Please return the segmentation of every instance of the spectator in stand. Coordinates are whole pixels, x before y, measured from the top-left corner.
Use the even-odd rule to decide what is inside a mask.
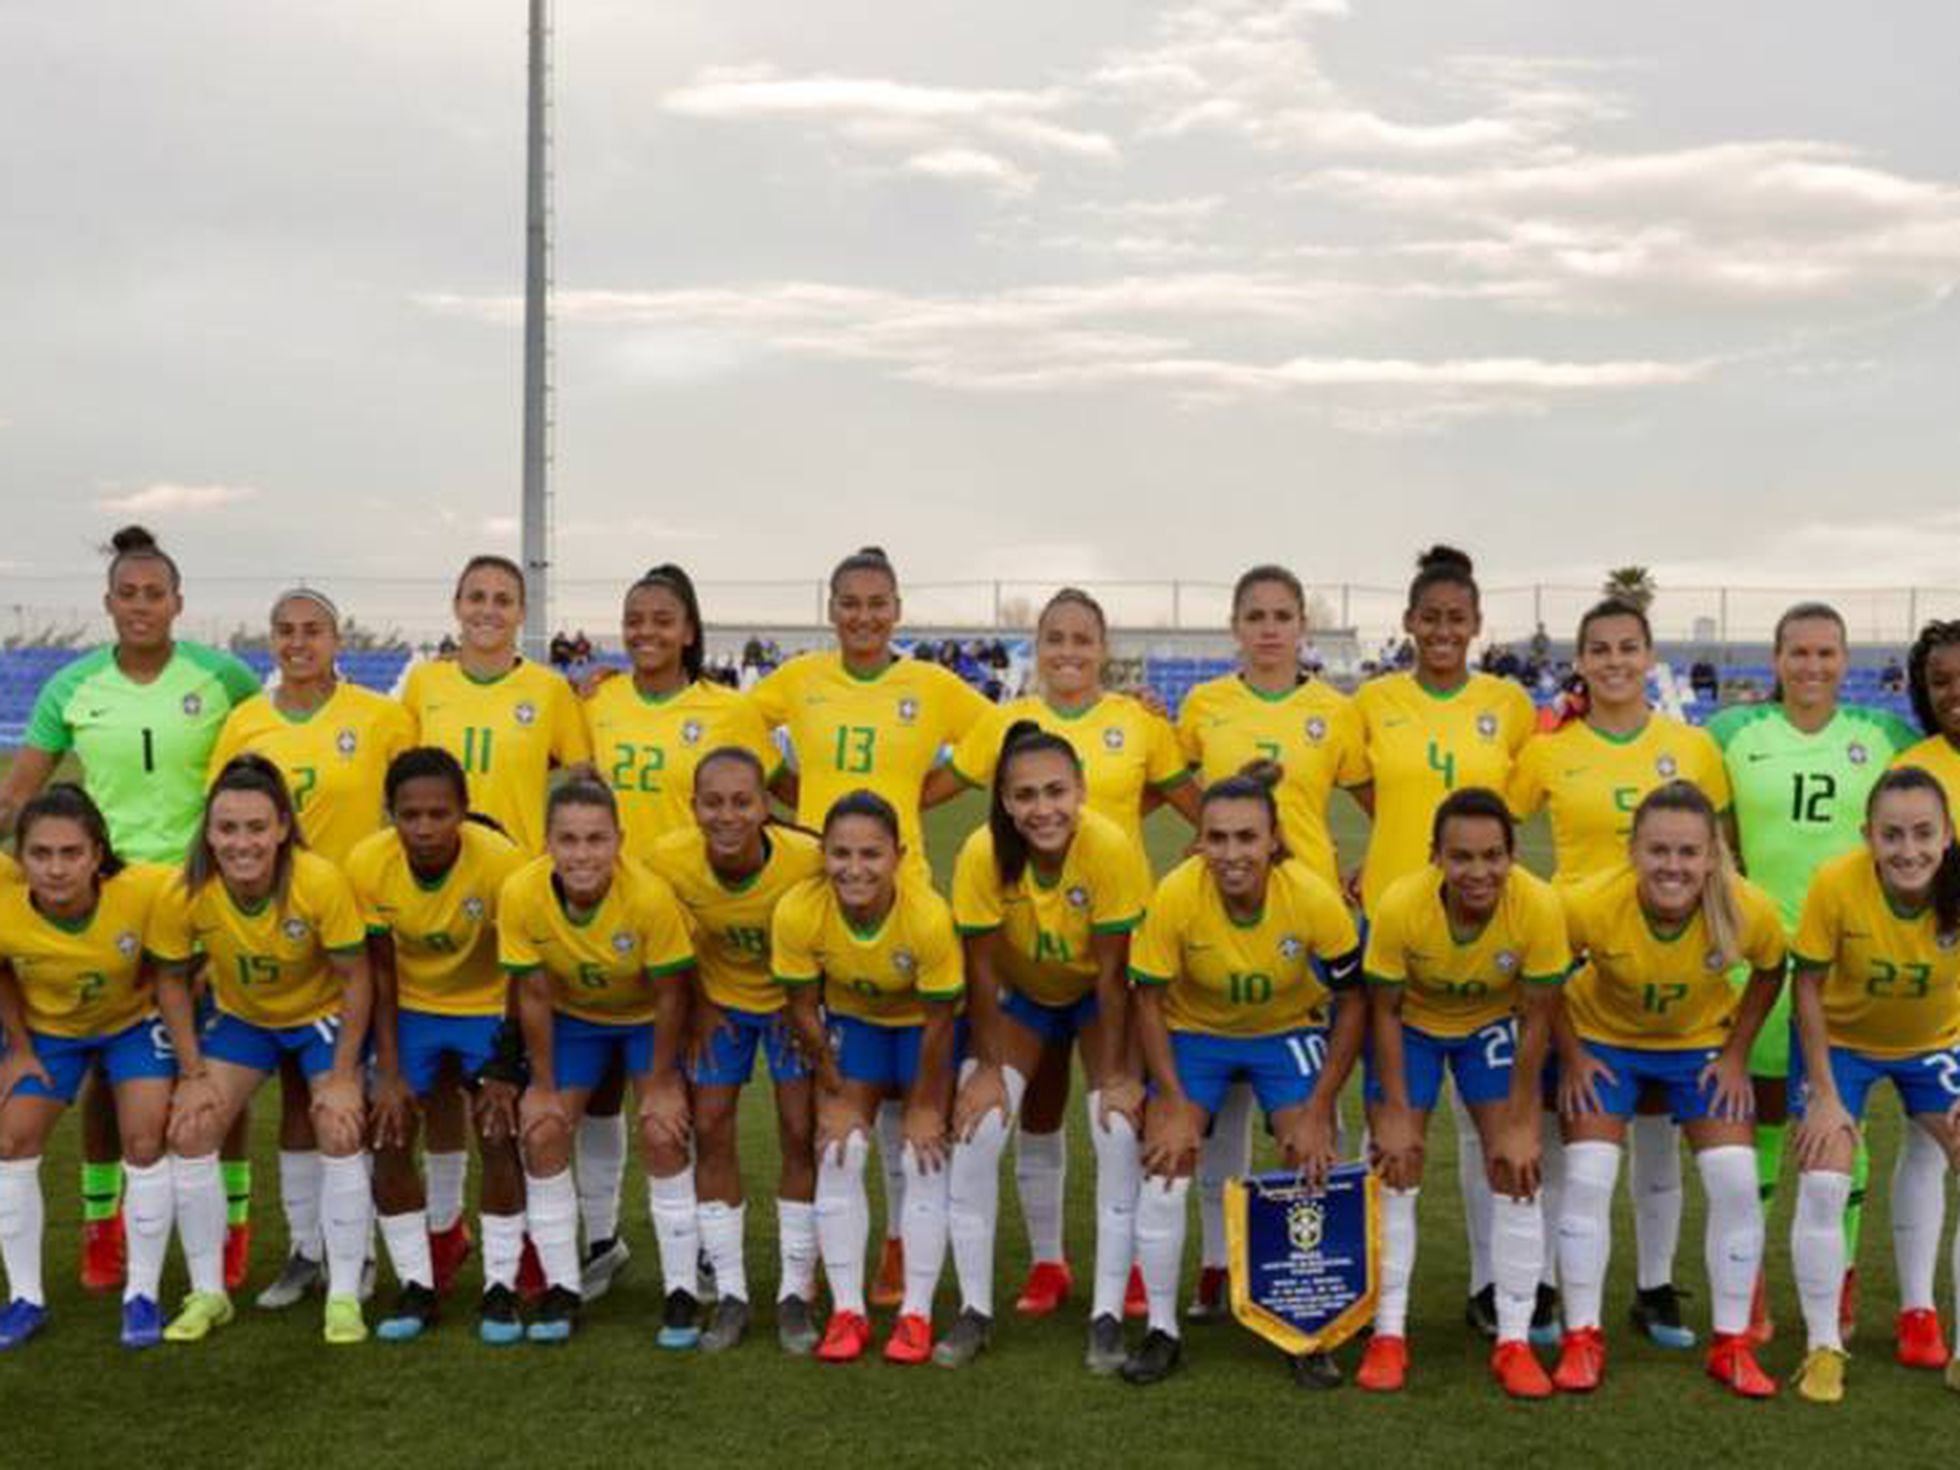
[[[1719,676],[1713,663],[1705,657],[1694,660],[1690,670],[1690,685],[1697,699],[1712,702],[1719,701]]]
[[[1906,677],[1905,672],[1896,656],[1889,656],[1881,674],[1881,687],[1886,694],[1896,695],[1906,691]]]

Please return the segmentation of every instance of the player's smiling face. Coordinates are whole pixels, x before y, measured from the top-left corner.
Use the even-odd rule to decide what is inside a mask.
[[[1847,656],[1843,629],[1835,620],[1823,617],[1795,619],[1784,626],[1774,653],[1774,671],[1783,691],[1783,703],[1794,708],[1814,710],[1835,706],[1844,676]]]
[[[1960,643],[1935,647],[1930,651],[1925,667],[1926,688],[1939,731],[1950,740],[1960,741]]]
[[[1058,750],[1040,749],[1013,756],[1004,766],[1001,774],[1002,802],[1011,822],[1036,854],[1056,858],[1065,853],[1077,828],[1084,795],[1081,775],[1072,760]]]
[[[899,843],[881,821],[866,815],[846,815],[828,824],[823,837],[823,857],[826,874],[842,907],[854,916],[877,918],[890,908],[895,894],[895,877],[901,854]]]
[[[1242,661],[1248,672],[1292,677],[1298,669],[1298,648],[1306,626],[1303,606],[1290,586],[1273,578],[1252,582],[1240,596],[1233,610],[1232,630],[1239,647]]]
[[[696,821],[703,833],[711,860],[726,863],[758,855],[767,812],[766,796],[755,771],[746,761],[727,758],[704,762],[696,770],[692,805]]]
[[[581,801],[561,803],[552,810],[545,843],[561,888],[567,901],[589,908],[604,899],[621,846],[621,835],[614,813],[604,806]]]
[[[1587,625],[1578,652],[1577,670],[1585,680],[1590,697],[1596,704],[1622,707],[1645,702],[1647,676],[1653,664],[1653,651],[1638,619],[1623,614],[1592,619]]]
[[[1074,601],[1055,604],[1043,616],[1037,631],[1037,670],[1041,689],[1049,700],[1071,707],[1088,703],[1100,690],[1102,669],[1108,653],[1101,621],[1092,610]]]
[[[1206,803],[1200,812],[1199,845],[1213,879],[1229,903],[1244,909],[1256,908],[1263,897],[1270,868],[1277,855],[1278,839],[1266,804],[1254,798],[1227,797]]]
[[[1462,916],[1474,919],[1489,915],[1497,907],[1513,858],[1504,824],[1492,816],[1454,816],[1445,823],[1434,854],[1454,906]]]
[[[1936,873],[1953,835],[1950,822],[1938,793],[1927,789],[1910,788],[1883,792],[1874,803],[1865,830],[1882,883],[1893,898],[1915,907],[1930,895]]]
[[[416,776],[400,783],[389,814],[412,867],[426,876],[445,871],[456,861],[465,809],[457,791],[448,780],[434,776]]]
[[[900,602],[895,582],[887,572],[871,569],[848,570],[837,579],[830,598],[830,616],[843,657],[852,665],[867,666],[883,662],[890,656],[890,641],[900,615]]]
[[[85,915],[94,905],[98,868],[103,854],[83,823],[73,818],[49,815],[35,820],[21,837],[18,855],[35,907],[48,916],[67,920]]]
[[[272,650],[280,671],[283,684],[312,685],[330,678],[339,646],[338,628],[326,610],[310,598],[287,598],[274,608],[271,621]]]
[[[180,592],[174,584],[169,565],[157,556],[125,555],[115,566],[103,607],[114,625],[118,646],[129,651],[155,650],[171,643],[173,625],[183,606]]]
[[[1662,809],[1650,810],[1631,835],[1631,858],[1637,877],[1639,903],[1653,917],[1673,923],[1690,919],[1699,906],[1704,887],[1717,862],[1717,836],[1710,822],[1697,812]]]
[[[254,790],[221,790],[212,797],[204,830],[219,874],[234,898],[254,902],[271,891],[281,848],[291,836],[290,822],[283,816],[270,796]]]
[[[679,597],[669,588],[658,584],[635,587],[626,598],[622,615],[622,642],[632,661],[635,675],[652,678],[672,675],[681,669],[683,652],[698,636]]]
[[[509,654],[514,649],[524,613],[524,593],[519,583],[504,567],[481,566],[469,571],[460,584],[454,605],[462,643],[473,652],[485,655]]]
[[[1466,675],[1470,646],[1481,630],[1480,613],[1472,589],[1455,582],[1438,582],[1426,587],[1404,617],[1404,630],[1414,642],[1420,672],[1432,681],[1456,682]]]

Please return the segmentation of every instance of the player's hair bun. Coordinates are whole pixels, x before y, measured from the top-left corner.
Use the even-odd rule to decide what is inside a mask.
[[[857,558],[882,562],[889,564],[889,556],[882,547],[875,545],[861,546],[855,554]]]
[[[112,554],[118,557],[131,554],[153,552],[159,550],[159,543],[153,533],[143,526],[133,524],[119,529],[110,537],[109,548]]]
[[[1238,777],[1251,781],[1269,790],[1275,790],[1282,784],[1284,777],[1284,768],[1278,761],[1267,758],[1259,758],[1246,763],[1237,773]]]
[[[1437,543],[1417,555],[1417,565],[1419,573],[1444,572],[1460,573],[1467,578],[1474,572],[1472,558],[1466,553],[1448,544]]]

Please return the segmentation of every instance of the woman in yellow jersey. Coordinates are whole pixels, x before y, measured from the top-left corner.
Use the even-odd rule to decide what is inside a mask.
[[[339,678],[335,664],[340,645],[338,608],[322,591],[298,586],[277,597],[270,612],[271,647],[280,676],[274,688],[244,701],[229,713],[211,753],[209,771],[213,778],[236,754],[251,749],[277,764],[288,784],[306,845],[338,866],[358,842],[383,826],[382,784],[390,760],[414,742],[414,723],[397,701]],[[289,1056],[280,1070],[282,1108],[279,1144],[281,1196],[291,1249],[278,1277],[259,1294],[258,1304],[273,1309],[294,1305],[321,1281],[323,1249],[319,1219],[320,1161],[311,1127],[306,1083]],[[461,1130],[460,1108],[452,1100],[444,1110],[451,1130]]]
[[[460,645],[455,659],[421,662],[409,670],[401,700],[416,721],[419,743],[448,749],[461,763],[470,782],[471,808],[493,818],[528,855],[544,848],[544,808],[550,768],[589,761],[590,748],[577,697],[568,682],[553,670],[526,660],[517,649],[527,595],[521,570],[505,557],[485,554],[470,558],[459,579],[454,599]]]
[[[1195,823],[1198,791],[1176,733],[1168,721],[1135,698],[1105,691],[1102,680],[1108,657],[1106,622],[1100,605],[1084,591],[1064,587],[1049,600],[1036,623],[1035,656],[1039,692],[998,708],[974,726],[954,752],[949,765],[934,772],[926,787],[929,806],[943,785],[993,786],[1006,730],[1017,721],[1032,721],[1072,746],[1084,776],[1086,808],[1118,824],[1139,852],[1144,848],[1142,817],[1162,801]],[[1014,1305],[1021,1314],[1040,1318],[1057,1310],[1074,1284],[1063,1241],[1067,1138],[1064,1125],[1072,1069],[1067,1045],[1045,1048],[1040,1068],[1028,1078],[1015,1135],[1015,1179],[1031,1247],[1031,1271]]]
[[[9,1286],[0,1316],[0,1350],[18,1347],[44,1325],[48,1315],[41,1277],[44,1211],[39,1172],[48,1137],[98,1058],[113,1093],[120,1132],[128,1254],[120,1339],[127,1348],[154,1347],[161,1339],[159,1283],[170,1232],[173,1190],[162,1150],[175,1063],[142,958],[153,904],[171,870],[158,865],[125,866],[113,851],[102,813],[79,786],[60,782],[25,802],[15,828],[21,870],[0,885],[0,1108],[0,1245]]]
[[[1960,620],[1930,622],[1921,630],[1909,652],[1907,664],[1908,687],[1915,716],[1927,737],[1898,757],[1898,765],[1914,764],[1933,774],[1941,783],[1950,810],[1960,810]]]
[[[1150,896],[1150,874],[1141,844],[1087,804],[1083,765],[1071,741],[1025,719],[1010,726],[996,760],[989,823],[966,839],[955,867],[952,907],[966,950],[973,1061],[956,1100],[948,1228],[962,1297],[961,1316],[933,1355],[942,1366],[963,1367],[985,1347],[990,1335],[1000,1155],[1031,1078],[1078,1049],[1089,1086],[1089,1122],[1097,1159],[1097,1250],[1088,1360],[1092,1372],[1114,1373],[1123,1362],[1122,1314],[1126,1282],[1131,1268],[1142,1088],[1127,1055],[1126,968],[1130,936]]]
[[[1409,1362],[1405,1326],[1416,1250],[1416,1204],[1423,1171],[1426,1130],[1447,1073],[1471,1113],[1488,1161],[1494,1198],[1492,1231],[1497,1341],[1490,1368],[1507,1394],[1520,1398],[1547,1398],[1553,1389],[1527,1341],[1545,1243],[1539,1199],[1541,1078],[1559,991],[1571,963],[1562,910],[1551,887],[1516,864],[1514,823],[1500,795],[1472,786],[1451,793],[1438,808],[1433,825],[1432,866],[1398,878],[1384,895],[1368,934],[1364,964],[1372,1015],[1372,1057],[1367,1079],[1370,1129],[1383,1180],[1384,1260],[1374,1331],[1355,1381],[1364,1389],[1393,1392],[1405,1386]]]
[[[829,615],[837,638],[837,650],[796,656],[758,683],[749,694],[765,723],[788,733],[797,767],[793,782],[798,823],[815,830],[839,797],[862,788],[883,797],[897,814],[908,863],[922,879],[928,874],[920,816],[923,806],[958,789],[949,782],[927,791],[927,780],[944,748],[956,745],[994,706],[952,672],[930,661],[897,657],[891,644],[902,610],[895,571],[882,550],[868,546],[842,560],[830,575]],[[888,1201],[884,1250],[871,1293],[873,1305],[894,1305],[902,1293],[903,1261],[898,1226],[904,1190],[899,1104],[889,1100],[878,1112],[876,1130]]]
[[[765,1050],[774,1090],[780,1161],[776,1204],[780,1250],[777,1333],[784,1352],[807,1356],[817,1343],[814,1319],[816,1244],[813,1091],[808,1067],[797,1051],[784,1014],[787,998],[772,978],[770,924],[779,899],[794,886],[823,872],[820,844],[814,835],[770,821],[765,769],[756,752],[745,745],[710,748],[692,767],[693,821],[654,842],[649,866],[669,882],[693,926],[698,954],[699,988],[694,1000],[691,1076],[694,1101],[696,1189],[703,1251],[715,1277],[717,1302],[700,1344],[706,1352],[736,1347],[746,1330],[749,1312],[743,1249],[745,1206],[738,1154],[738,1112],[742,1089],[752,1075],[758,1048]]]
[[[1557,1232],[1565,1330],[1553,1383],[1564,1392],[1591,1392],[1603,1379],[1606,1355],[1599,1315],[1610,1242],[1611,1204],[1629,1119],[1643,1086],[1661,1087],[1693,1150],[1708,1202],[1706,1233],[1713,1325],[1707,1370],[1726,1387],[1747,1398],[1772,1396],[1776,1387],[1757,1364],[1747,1332],[1751,1297],[1763,1250],[1763,1210],[1756,1188],[1748,1050],[1780,991],[1787,948],[1776,906],[1763,890],[1736,876],[1713,804],[1699,788],[1676,779],[1649,792],[1633,814],[1629,866],[1562,893],[1572,948],[1583,963],[1568,983],[1558,1032],[1561,1110],[1565,1120],[1564,1186]],[[1738,992],[1728,974],[1740,962],[1752,976]]]
[[[1234,1081],[1248,1080],[1289,1165],[1317,1184],[1337,1159],[1338,1098],[1363,1043],[1367,1007],[1357,991],[1361,958],[1355,926],[1337,889],[1286,853],[1275,793],[1283,775],[1269,763],[1256,763],[1244,773],[1209,785],[1202,794],[1198,855],[1184,861],[1158,885],[1131,951],[1135,1025],[1153,1091],[1145,1112],[1142,1162],[1146,1173],[1136,1209],[1135,1240],[1149,1302],[1149,1332],[1120,1370],[1130,1383],[1156,1383],[1176,1369],[1181,1355],[1176,1300],[1186,1224],[1185,1200],[1203,1131]],[[1297,1359],[1295,1373],[1304,1386],[1330,1386],[1339,1376],[1324,1354]]]
[[[1795,1381],[1799,1395],[1816,1403],[1842,1399],[1845,1361],[1837,1306],[1847,1259],[1843,1212],[1852,1186],[1852,1167],[1868,1094],[1878,1081],[1891,1080],[1910,1119],[1910,1135],[1924,1138],[1952,1167],[1960,1166],[1960,857],[1948,804],[1935,775],[1908,765],[1881,776],[1867,800],[1866,846],[1829,860],[1818,870],[1805,900],[1794,949],[1793,979],[1798,1051],[1791,1081],[1793,1103],[1802,1120],[1795,1141],[1801,1175],[1791,1237],[1792,1263],[1808,1335],[1807,1354]],[[1960,1365],[1950,1361],[1934,1302],[1934,1277],[1940,1232],[1936,1215],[1931,1229],[1895,1231],[1901,1296],[1896,1355],[1904,1366],[1946,1370],[1948,1386],[1960,1389]]]
[[[500,963],[512,976],[531,1074],[519,1107],[528,1222],[548,1286],[526,1335],[532,1342],[561,1343],[571,1337],[581,1302],[575,1189],[570,1164],[573,1138],[590,1093],[614,1067],[631,1079],[639,1102],[640,1139],[666,1291],[660,1345],[688,1348],[697,1340],[699,1228],[689,1154],[689,1105],[682,1067],[688,992],[695,961],[683,914],[668,883],[621,853],[622,836],[612,792],[594,775],[577,771],[550,793],[546,816],[547,853],[518,869],[504,884],[497,909]]]
[[[868,1209],[863,1176],[874,1113],[895,1089],[903,1098],[904,1199],[901,1218],[905,1279],[900,1311],[883,1352],[887,1362],[921,1364],[931,1355],[931,1306],[946,1247],[948,1113],[961,1039],[957,1013],[964,989],[961,952],[949,908],[906,856],[900,816],[884,798],[866,789],[841,796],[824,819],[822,835],[823,874],[798,884],[779,900],[770,926],[774,979],[788,989],[791,1023],[814,1070],[817,1092],[815,1224],[834,1309],[815,1354],[825,1362],[855,1361],[870,1344],[864,1285]]]
[[[198,1341],[233,1315],[222,1277],[225,1203],[216,1154],[219,1142],[252,1095],[288,1054],[296,1055],[311,1090],[313,1119],[323,1158],[322,1215],[328,1271],[325,1334],[328,1343],[356,1343],[367,1336],[358,1295],[371,1221],[361,1070],[372,1004],[364,933],[352,893],[337,867],[302,846],[290,796],[276,765],[248,752],[231,760],[212,785],[199,838],[181,877],[162,890],[148,943],[159,964],[159,1003],[180,1063],[170,1127],[178,1229],[191,1279],[191,1293],[164,1335],[171,1341]],[[190,980],[199,953],[216,1011],[201,1031],[194,1025]]]
[[[375,988],[371,1101],[375,1198],[380,1228],[401,1287],[395,1308],[376,1328],[381,1340],[412,1340],[433,1323],[438,1297],[448,1291],[470,1240],[462,1213],[468,1154],[429,1147],[427,1189],[416,1164],[417,1131],[433,1096],[464,1086],[475,1095],[478,1146],[484,1164],[480,1203],[485,1279],[478,1335],[493,1346],[514,1343],[522,1335],[515,1290],[524,1233],[521,1167],[515,1145],[516,1030],[506,1021],[508,987],[497,960],[497,903],[503,882],[525,861],[511,840],[482,820],[469,818],[467,778],[449,751],[421,746],[398,755],[386,770],[384,795],[392,825],[358,843],[345,868],[367,930]]]
[[[1632,813],[1645,793],[1667,780],[1683,779],[1700,788],[1725,820],[1731,805],[1729,783],[1720,750],[1705,732],[1649,708],[1646,682],[1655,662],[1651,629],[1644,611],[1634,603],[1610,597],[1586,611],[1577,628],[1575,666],[1585,689],[1584,713],[1552,732],[1540,732],[1526,742],[1513,769],[1508,795],[1512,810],[1522,821],[1545,809],[1549,815],[1555,853],[1555,883],[1563,890],[1624,863]],[[1638,1261],[1632,1322],[1660,1347],[1692,1348],[1696,1336],[1683,1322],[1672,1278],[1684,1199],[1678,1131],[1660,1094],[1649,1092],[1631,1126],[1629,1171]],[[1546,1201],[1555,1218],[1558,1188],[1557,1119],[1547,1115]],[[1540,1324],[1549,1331],[1555,1305],[1548,1283],[1540,1305]]]

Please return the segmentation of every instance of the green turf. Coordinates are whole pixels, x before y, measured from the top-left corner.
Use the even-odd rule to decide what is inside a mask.
[[[1624,1326],[1633,1237],[1622,1207],[1609,1303],[1610,1378],[1599,1396],[1524,1407],[1502,1401],[1484,1372],[1484,1347],[1463,1328],[1464,1248],[1446,1112],[1433,1136],[1411,1327],[1415,1366],[1410,1391],[1393,1399],[1295,1391],[1277,1354],[1235,1325],[1191,1329],[1185,1373],[1152,1391],[1092,1378],[1080,1367],[1083,1305],[1033,1327],[1003,1315],[992,1352],[966,1373],[890,1368],[875,1360],[839,1369],[781,1357],[766,1306],[747,1347],[715,1360],[655,1350],[657,1271],[641,1180],[629,1179],[626,1220],[636,1262],[621,1286],[589,1312],[578,1338],[566,1349],[485,1349],[474,1340],[472,1264],[448,1323],[416,1345],[329,1349],[319,1341],[317,1304],[274,1318],[241,1303],[241,1320],[204,1345],[130,1356],[114,1345],[115,1306],[73,1286],[78,1233],[72,1125],[64,1125],[47,1163],[52,1326],[25,1350],[0,1356],[0,1466],[142,1465],[589,1465],[692,1455],[712,1464],[1282,1465],[1335,1456],[1350,1464],[1489,1463],[1902,1464],[1931,1463],[1932,1436],[1950,1433],[1960,1408],[1934,1375],[1906,1373],[1888,1361],[1893,1290],[1884,1198],[1899,1120],[1887,1093],[1875,1119],[1877,1195],[1868,1213],[1863,1258],[1866,1303],[1848,1403],[1839,1410],[1733,1401],[1700,1374],[1698,1358],[1637,1344]],[[759,1305],[774,1295],[773,1142],[765,1088],[752,1089],[744,1119],[751,1289]],[[260,1109],[254,1284],[261,1285],[282,1254],[269,1105]],[[1788,1190],[1770,1225],[1770,1267],[1783,1334],[1765,1356],[1773,1372],[1795,1366],[1797,1314],[1787,1279]],[[1068,1242],[1085,1277],[1092,1249],[1092,1166],[1074,1108]],[[1028,1262],[1010,1180],[1003,1191],[999,1298],[1004,1309]],[[1692,1318],[1704,1330],[1699,1192],[1691,1173],[1679,1279],[1693,1289]],[[931,855],[940,874],[982,809],[973,797],[929,819]],[[1176,818],[1159,813],[1149,831],[1160,867],[1181,842]],[[1360,819],[1345,807],[1336,814],[1350,862]],[[1544,833],[1527,832],[1527,856],[1543,867]],[[939,1297],[942,1324],[952,1309],[950,1269]]]

